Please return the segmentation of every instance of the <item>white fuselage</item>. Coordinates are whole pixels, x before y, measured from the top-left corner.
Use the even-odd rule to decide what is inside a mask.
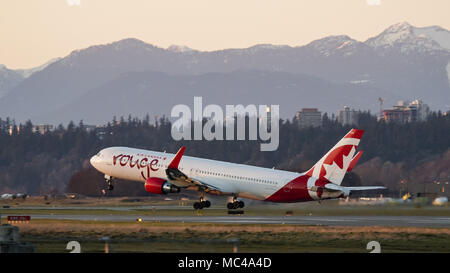
[[[223,194],[231,194],[241,197],[260,200],[264,200],[279,190],[288,183],[300,175],[299,173],[285,171],[220,161],[199,158],[187,156],[183,156],[179,166],[179,170],[188,176],[218,188],[220,188]],[[153,177],[167,179],[166,169],[175,155],[174,154],[138,149],[123,147],[112,147],[101,150],[96,156],[91,157],[91,163],[95,168],[103,173],[112,177],[117,178],[136,181],[145,183],[148,178]],[[183,187],[183,185],[179,185],[171,181],[175,185]]]

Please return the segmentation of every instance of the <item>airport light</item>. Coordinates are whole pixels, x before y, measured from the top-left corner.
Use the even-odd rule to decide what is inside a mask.
[[[100,240],[105,242],[105,246],[104,251],[105,253],[109,253],[109,247],[110,237],[106,236],[105,236],[100,239]]]
[[[233,244],[233,253],[238,253],[238,249],[239,251],[238,247],[239,239],[237,238],[231,238],[227,240],[229,242]]]
[[[406,195],[408,192],[408,181],[405,179],[401,179],[400,182],[401,186],[402,185],[406,184]],[[402,198],[403,194],[402,196],[402,191],[404,187],[400,187],[400,198]]]

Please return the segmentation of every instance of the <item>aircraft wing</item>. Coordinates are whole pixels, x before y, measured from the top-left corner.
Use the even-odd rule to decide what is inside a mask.
[[[178,167],[185,150],[185,145],[179,149],[179,150],[166,170],[166,174],[170,182],[177,186],[184,188],[195,187],[199,190],[206,191],[204,192],[215,194],[220,194],[225,191],[220,188],[212,185],[197,179],[193,179],[182,172]]]

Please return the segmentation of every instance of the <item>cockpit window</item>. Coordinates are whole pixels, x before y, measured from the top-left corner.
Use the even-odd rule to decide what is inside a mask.
[[[100,151],[97,155],[99,158],[101,156],[101,152]]]

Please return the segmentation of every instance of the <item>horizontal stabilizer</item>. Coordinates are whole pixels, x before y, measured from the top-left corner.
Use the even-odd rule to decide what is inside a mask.
[[[340,192],[344,194],[344,196],[349,196],[350,192],[353,191],[372,190],[379,190],[386,189],[386,187],[378,186],[370,186],[352,187],[348,187],[337,185],[332,183],[328,183],[324,185],[324,188],[329,191],[338,192]]]
[[[346,187],[344,188],[351,191],[355,191],[370,190],[376,190],[387,189],[386,187],[378,186],[363,186],[359,187]]]
[[[324,185],[324,189],[325,188],[329,190],[338,191],[343,191],[343,190],[345,187],[332,183],[328,183]]]

